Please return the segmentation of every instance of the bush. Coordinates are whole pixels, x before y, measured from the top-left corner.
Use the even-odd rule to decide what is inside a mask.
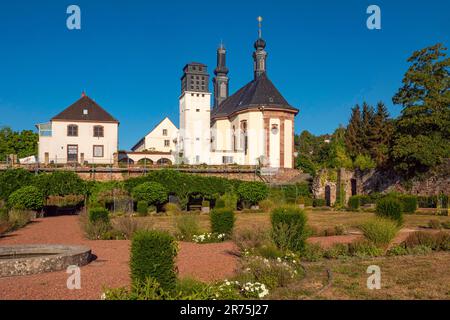
[[[271,219],[272,230],[271,235],[274,242],[280,250],[289,250],[295,252],[299,252],[304,251],[306,239],[308,235],[306,231],[307,216],[303,210],[292,206],[283,206],[272,210]]]
[[[441,232],[433,233],[420,231],[418,232],[414,232],[409,235],[404,242],[405,248],[413,248],[418,246],[422,246],[427,247],[433,250],[439,251],[440,250],[450,250],[450,234],[446,232],[442,231]]]
[[[221,234],[225,234],[229,237],[232,233],[235,220],[235,215],[233,210],[226,208],[221,209],[213,209],[210,214],[211,228],[213,233]]]
[[[7,222],[9,221],[9,217],[8,210],[7,208],[0,208],[0,222]]]
[[[95,208],[90,208],[89,213],[89,222],[94,223],[100,221],[104,222],[109,224],[110,221],[109,216],[109,212],[107,209],[98,207],[93,207]]]
[[[268,232],[264,229],[252,229],[236,230],[233,235],[233,240],[240,250],[243,251],[258,248],[269,242],[270,238]]]
[[[348,244],[348,251],[350,256],[363,257],[361,258],[368,257],[373,257],[382,256],[384,253],[384,249],[377,246],[373,243],[369,241],[365,240],[367,241],[361,240],[363,241],[356,241],[352,243]]]
[[[125,239],[130,239],[133,237],[134,233],[138,231],[140,228],[138,221],[134,218],[127,216],[123,217],[120,217],[113,220],[114,224],[114,229],[121,233]],[[149,228],[149,226],[146,226],[142,229],[146,229],[145,230]]]
[[[157,205],[166,202],[168,197],[168,193],[165,187],[159,183],[155,182],[145,182],[133,188],[132,194],[135,201],[145,201],[149,204]]]
[[[63,208],[66,207],[72,207],[80,205],[84,202],[85,198],[84,195],[67,195],[65,196],[49,196],[46,201],[46,205],[49,206],[55,206]]]
[[[173,237],[167,233],[159,231],[137,231],[132,239],[130,263],[131,277],[133,283],[144,281],[149,278],[152,278],[158,282],[162,289],[166,290],[170,290],[174,289],[176,282],[175,260],[177,253],[177,245]]]
[[[349,209],[353,211],[357,211],[359,208],[361,204],[360,203],[360,196],[356,195],[355,196],[351,196],[348,200],[348,205]]]
[[[417,203],[417,198],[416,196],[408,195],[404,195],[399,198],[402,203],[403,212],[408,213],[414,213],[417,209],[418,204]]]
[[[44,196],[47,197],[51,195],[61,196],[72,195],[85,195],[87,190],[86,184],[75,172],[69,171],[55,171],[50,174],[44,173],[37,175],[34,179],[33,185],[44,192]]]
[[[402,207],[402,203],[397,199],[393,197],[388,196],[377,201],[376,208],[376,214],[377,216],[391,219],[397,222],[398,225],[401,225],[403,222]]]
[[[237,192],[239,196],[242,201],[249,205],[254,205],[258,204],[258,202],[267,198],[269,192],[268,188],[264,183],[260,182],[244,182],[238,188]]]
[[[9,211],[9,221],[10,229],[18,229],[23,227],[28,224],[31,220],[33,214],[29,211],[23,210],[14,209]]]
[[[175,218],[175,226],[177,230],[177,231],[176,235],[179,240],[191,241],[194,235],[200,234],[200,229],[198,217],[199,216],[186,214],[182,215]]]
[[[42,192],[37,188],[33,186],[26,186],[17,190],[10,195],[8,201],[9,206],[15,209],[39,210],[44,206],[44,196]]]
[[[33,178],[33,174],[23,169],[8,169],[0,173],[0,199],[7,201],[10,195],[15,191],[25,186],[31,185]]]
[[[398,227],[396,223],[390,219],[386,219],[377,217],[369,220],[361,225],[360,227],[363,232],[365,237],[374,244],[378,246],[386,246],[393,240],[396,235],[398,231]]]
[[[370,156],[366,155],[359,154],[360,155],[357,155],[355,161],[354,159],[354,164],[355,168],[357,168],[363,171],[365,170],[372,169],[376,167],[376,163],[375,162]]]
[[[313,262],[318,261],[324,257],[325,253],[325,252],[319,244],[315,243],[306,243],[304,250],[301,252],[301,256],[303,260]]]
[[[260,209],[264,211],[265,212],[269,212],[275,207],[275,203],[272,201],[268,199],[266,199],[261,201],[260,200],[259,205]]]
[[[436,219],[431,219],[433,220],[429,220],[428,224],[429,228],[434,229],[441,229],[442,227],[442,226],[440,221]]]
[[[141,200],[137,202],[137,211],[140,217],[141,216],[147,216],[148,212],[148,202],[146,201]]]
[[[220,198],[218,198],[215,203],[215,208],[225,208],[225,203],[224,199]]]
[[[325,199],[313,199],[313,207],[322,207],[326,205],[326,203]]]
[[[181,213],[181,210],[178,204],[174,203],[167,203],[166,205],[165,203],[164,209],[166,213],[166,214],[171,215],[177,215]]]

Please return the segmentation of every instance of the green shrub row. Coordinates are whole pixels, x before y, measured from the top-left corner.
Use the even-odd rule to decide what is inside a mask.
[[[397,222],[398,225],[401,225],[403,222],[403,206],[401,201],[395,197],[389,196],[382,198],[377,202],[376,207],[376,215],[380,217],[387,218],[391,219]]]
[[[273,241],[278,248],[285,251],[300,252],[304,250],[306,241],[308,234],[306,226],[307,220],[307,216],[303,210],[293,206],[282,206],[272,210],[271,217],[271,227],[272,225],[271,236]]]
[[[211,211],[210,215],[211,229],[212,233],[223,234],[228,235],[226,236],[231,236],[233,230],[235,219],[235,215],[233,210],[226,208],[216,208]]]

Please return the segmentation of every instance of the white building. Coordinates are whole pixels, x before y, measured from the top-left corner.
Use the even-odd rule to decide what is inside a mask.
[[[38,155],[38,162],[47,164],[52,163],[58,164],[77,163],[113,164],[115,154],[118,148],[118,130],[119,122],[101,107],[93,100],[83,93],[81,98],[73,104],[54,117],[47,123],[37,125],[39,132]]]
[[[153,151],[170,152],[174,151],[176,147],[175,143],[178,135],[178,129],[168,117],[166,117],[160,122],[146,135],[135,145],[131,148],[133,152]]]

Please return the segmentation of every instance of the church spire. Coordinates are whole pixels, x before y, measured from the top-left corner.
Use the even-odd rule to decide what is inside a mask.
[[[217,50],[217,66],[214,71],[215,76],[213,80],[214,88],[214,108],[218,107],[223,100],[225,100],[228,96],[229,91],[228,86],[229,79],[227,75],[229,71],[226,65],[226,50],[222,42],[221,43]]]
[[[262,38],[262,22],[263,20],[261,16],[257,17],[258,23],[258,38],[254,44],[254,47],[256,51],[253,53],[254,65],[254,75],[255,79],[256,79],[263,74],[266,73],[266,64],[267,52],[263,49],[265,49],[266,43]]]

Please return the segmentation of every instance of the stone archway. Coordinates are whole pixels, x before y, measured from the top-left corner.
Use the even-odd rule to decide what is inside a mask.
[[[161,158],[157,160],[157,165],[172,165],[172,161],[170,159],[166,158]]]
[[[143,158],[139,160],[138,159],[137,164],[142,165],[151,165],[153,164],[153,160],[147,158]]]

